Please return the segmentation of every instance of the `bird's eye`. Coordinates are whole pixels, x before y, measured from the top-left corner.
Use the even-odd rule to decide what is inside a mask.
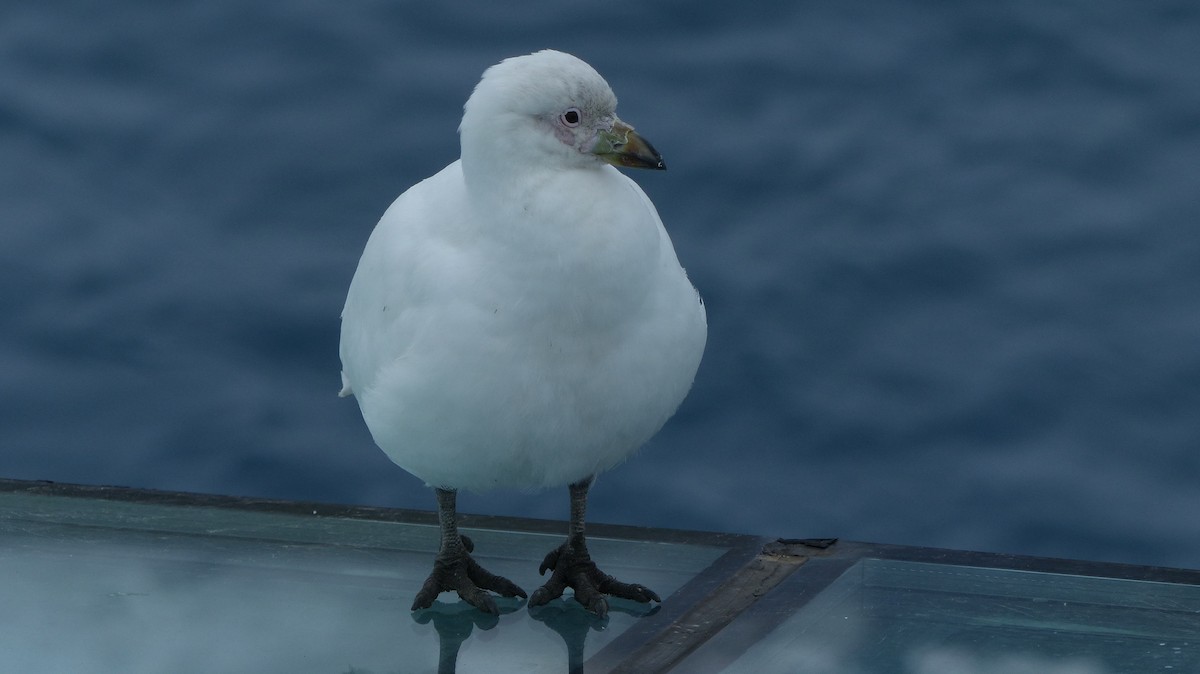
[[[560,119],[565,126],[572,127],[576,127],[580,124],[581,118],[581,112],[576,108],[571,108],[562,113]]]

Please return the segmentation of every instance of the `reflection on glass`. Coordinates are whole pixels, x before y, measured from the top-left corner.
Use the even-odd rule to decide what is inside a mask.
[[[786,617],[754,644],[725,642],[726,674],[789,672],[859,674],[903,672],[907,674],[1114,674],[1118,672],[1200,672],[1200,587],[1166,583],[864,558],[797,612],[787,607],[804,594],[802,573],[793,576],[748,620],[761,619],[769,612]],[[719,646],[713,643],[706,652],[711,661]],[[695,671],[686,662],[677,671]]]
[[[439,601],[429,608],[411,613],[413,618],[419,624],[433,624],[439,642],[437,674],[455,674],[457,667],[458,655],[463,643],[469,638],[475,628],[490,630],[499,624],[500,616],[482,612],[462,601],[451,604],[445,604]],[[496,602],[501,615],[510,614],[521,608],[524,602],[509,598],[501,598]]]
[[[372,674],[431,672],[561,672],[580,663],[633,625],[650,608],[613,600],[609,618],[600,622],[571,600],[559,600],[532,612],[521,601],[503,600],[501,616],[486,616],[455,600],[413,614],[407,608],[428,571],[428,558],[437,543],[436,526],[262,512],[0,493],[0,671],[143,674],[167,672],[314,672]],[[720,547],[595,538],[593,554],[668,593],[677,590],[724,552]],[[479,529],[470,533],[487,552],[488,567],[533,587],[542,555],[561,535]]]

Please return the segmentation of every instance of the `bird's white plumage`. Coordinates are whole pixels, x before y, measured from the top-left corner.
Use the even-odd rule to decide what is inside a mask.
[[[487,71],[466,106],[460,131],[463,157],[401,195],[388,209],[370,237],[350,287],[342,317],[343,394],[354,394],[374,439],[395,463],[435,487],[479,490],[497,486],[529,488],[572,483],[614,466],[651,437],[677,408],[692,383],[706,340],[706,314],[649,199],[633,181],[588,151],[595,130],[614,123],[616,99],[603,79],[585,62],[555,51],[506,60]],[[557,120],[571,107],[580,111],[587,123],[570,130]]]

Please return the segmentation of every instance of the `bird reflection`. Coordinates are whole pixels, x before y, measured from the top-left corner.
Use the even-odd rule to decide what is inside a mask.
[[[419,624],[432,623],[439,638],[439,661],[438,674],[455,674],[458,655],[461,646],[476,628],[489,631],[499,623],[499,615],[481,611],[463,601],[450,604],[435,602],[431,607],[413,612],[412,617]],[[520,600],[499,598],[495,602],[500,615],[511,613],[519,609],[524,602]]]
[[[438,674],[455,674],[460,648],[476,628],[489,631],[500,623],[500,616],[480,611],[464,601],[448,604],[438,601],[428,608],[416,611],[411,615],[418,624],[432,624],[439,638],[439,659]],[[568,674],[582,674],[586,641],[589,632],[606,630],[610,621],[609,615],[599,617],[572,600],[560,599],[541,606],[530,607],[528,613],[531,618],[546,625],[563,639],[567,649],[568,663]],[[608,611],[639,617],[649,616],[657,612],[661,606],[652,606],[618,599],[610,602]],[[526,602],[515,599],[497,598],[496,602],[500,615],[514,613]]]

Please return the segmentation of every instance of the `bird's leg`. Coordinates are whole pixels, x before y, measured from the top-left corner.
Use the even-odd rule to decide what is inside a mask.
[[[538,571],[543,574],[552,568],[553,572],[548,581],[534,592],[529,601],[530,606],[542,605],[562,595],[566,587],[573,587],[575,600],[588,610],[602,617],[606,615],[608,607],[605,595],[634,600],[639,602],[662,601],[656,593],[642,585],[623,583],[600,571],[590,557],[584,535],[587,494],[594,478],[590,477],[570,486],[571,516],[567,541],[546,556]]]
[[[455,591],[462,599],[486,613],[497,614],[498,608],[486,589],[506,597],[518,596],[523,598],[527,595],[521,588],[507,579],[483,569],[470,555],[473,545],[467,537],[461,536],[457,527],[456,490],[436,488],[441,539],[439,552],[435,559],[433,571],[424,583],[412,606],[412,610],[428,608],[442,591]]]

